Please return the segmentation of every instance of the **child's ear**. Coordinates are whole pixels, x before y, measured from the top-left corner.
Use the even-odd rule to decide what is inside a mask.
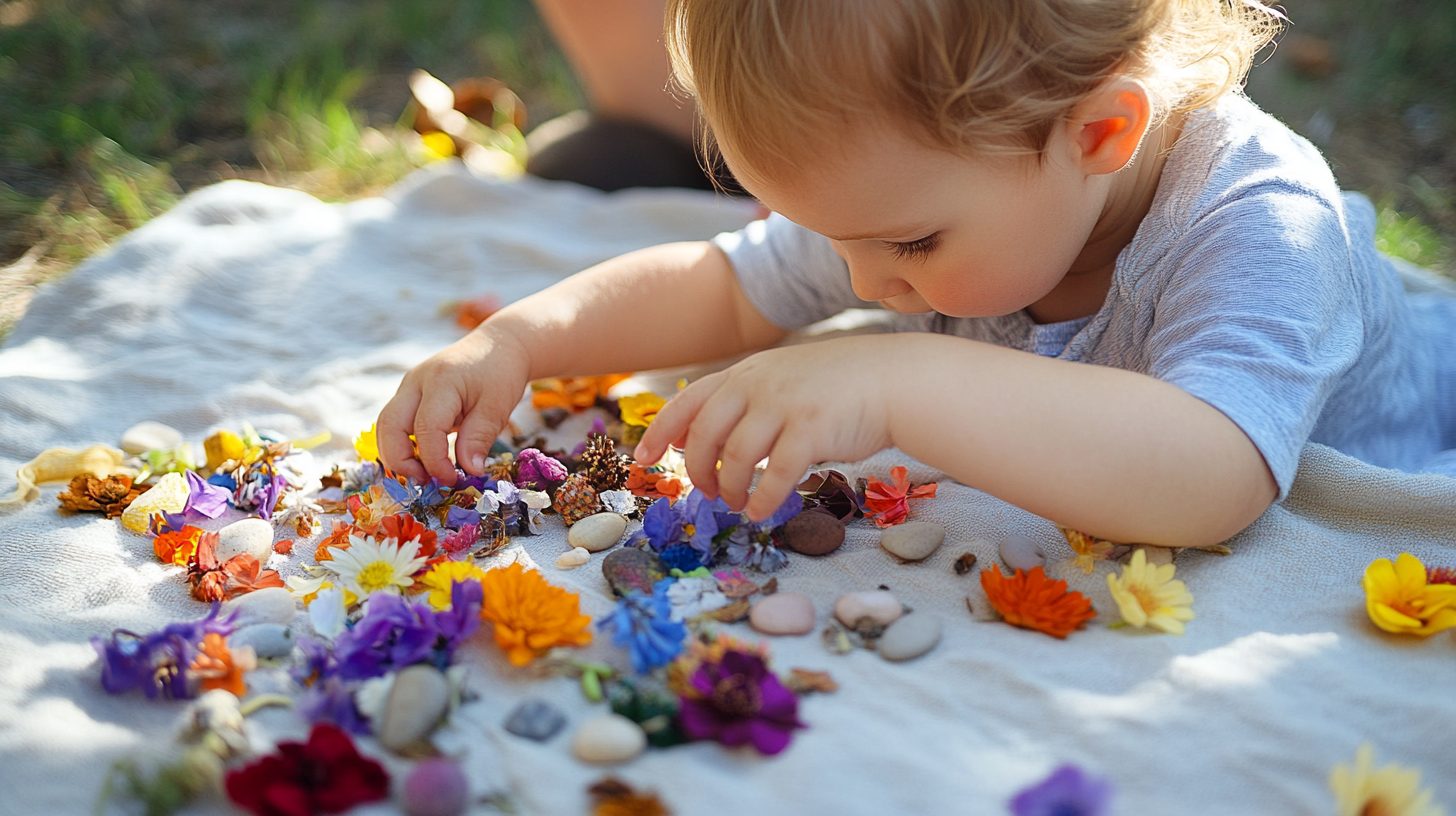
[[[1151,122],[1151,100],[1146,87],[1139,81],[1128,78],[1114,78],[1100,86],[1074,108],[1069,124],[1073,143],[1078,147],[1080,167],[1091,176],[1117,172],[1132,161]]]

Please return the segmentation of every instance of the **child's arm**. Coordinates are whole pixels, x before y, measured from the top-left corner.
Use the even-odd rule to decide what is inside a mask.
[[[529,381],[542,377],[651,369],[724,358],[777,343],[788,333],[766,320],[746,299],[724,254],[709,243],[679,243],[649,248],[607,261],[502,309],[461,340],[412,369],[379,417],[378,430],[381,456],[388,467],[418,480],[434,477],[450,485],[456,474],[448,455],[447,433],[458,428],[455,457],[466,471],[478,475],[490,446]],[[413,458],[409,434],[415,434],[420,457]]]
[[[1276,498],[1276,485],[1259,452],[1240,429],[1220,412],[1174,386],[1147,376],[1113,368],[1056,360],[964,339],[928,333],[849,338],[768,351],[690,385],[660,412],[637,449],[639,460],[655,460],[672,440],[686,446],[686,464],[695,486],[762,520],[791,492],[806,468],[822,460],[855,460],[891,444],[966,483],[1059,523],[1105,539],[1175,546],[1204,545],[1227,539],[1257,518]],[[747,491],[754,464],[768,454],[769,464],[750,501]]]

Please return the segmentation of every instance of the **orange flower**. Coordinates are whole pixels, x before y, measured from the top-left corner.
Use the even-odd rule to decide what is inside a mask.
[[[419,556],[428,558],[436,552],[437,533],[427,528],[411,515],[407,513],[398,513],[383,519],[382,524],[383,531],[382,538],[391,538],[400,543],[411,541],[419,541]]]
[[[678,478],[646,469],[641,465],[634,462],[629,465],[629,474],[625,486],[633,495],[656,499],[666,497],[675,502],[681,495],[684,486]]]
[[[347,506],[353,517],[354,525],[365,532],[372,533],[377,531],[384,518],[399,512],[403,509],[384,489],[381,485],[375,484],[370,487],[367,493],[350,495],[347,500]]]
[[[518,562],[506,567],[488,571],[481,581],[485,597],[480,617],[493,624],[495,643],[505,651],[512,665],[523,667],[553,647],[563,645],[582,646],[591,643],[590,617],[580,612],[578,595],[549,584],[536,570],[527,570]]]
[[[193,557],[204,531],[197,527],[188,525],[179,530],[164,532],[153,538],[154,551],[160,561],[179,566],[186,566]]]
[[[336,547],[347,550],[350,544],[349,537],[353,532],[363,536],[365,531],[358,531],[348,522],[336,521],[330,534],[318,544],[314,555],[315,561],[320,562],[331,560],[333,556],[327,551],[331,547]]]
[[[909,500],[934,497],[938,487],[937,482],[912,488],[908,479],[908,470],[903,466],[897,466],[891,469],[891,483],[886,483],[876,478],[869,478],[865,488],[864,508],[866,515],[879,527],[883,528],[903,523],[909,515]]]
[[[1067,590],[1066,581],[1048,579],[1039,565],[1028,573],[1017,569],[1011,578],[1006,577],[996,568],[988,568],[981,573],[981,582],[991,604],[1008,624],[1035,630],[1062,639],[1096,616],[1089,599],[1081,593]]]
[[[244,676],[246,672],[256,667],[256,660],[250,648],[240,649],[236,654],[230,651],[225,640],[220,634],[210,633],[205,635],[198,654],[191,667],[191,671],[200,678],[202,690],[223,689],[241,698],[246,690]]]
[[[556,407],[578,412],[589,408],[614,385],[630,377],[630,372],[595,376],[552,378],[540,380],[531,383],[533,406],[537,411]]]

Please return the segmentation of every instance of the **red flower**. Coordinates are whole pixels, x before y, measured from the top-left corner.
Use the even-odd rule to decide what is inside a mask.
[[[908,478],[908,470],[903,466],[897,466],[891,469],[892,484],[888,484],[876,478],[869,478],[865,488],[864,508],[866,515],[879,527],[883,528],[903,523],[909,515],[909,499],[930,498],[936,495],[938,484],[934,483],[911,488]]]
[[[340,813],[361,804],[388,798],[389,779],[385,769],[377,762],[359,754],[347,734],[333,725],[322,723],[313,726],[306,743],[286,741],[278,744],[278,752],[227,774],[226,793],[235,804],[258,816],[308,816],[319,813]]]
[[[411,515],[407,513],[399,513],[384,518],[382,522],[383,538],[393,538],[400,544],[413,540],[419,542],[419,555],[427,558],[433,555],[436,549],[437,533],[427,528]]]

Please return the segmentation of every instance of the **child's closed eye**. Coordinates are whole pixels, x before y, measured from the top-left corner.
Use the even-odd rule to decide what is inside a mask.
[[[938,247],[940,239],[938,232],[907,242],[882,242],[893,254],[896,259],[923,260],[927,257]]]

